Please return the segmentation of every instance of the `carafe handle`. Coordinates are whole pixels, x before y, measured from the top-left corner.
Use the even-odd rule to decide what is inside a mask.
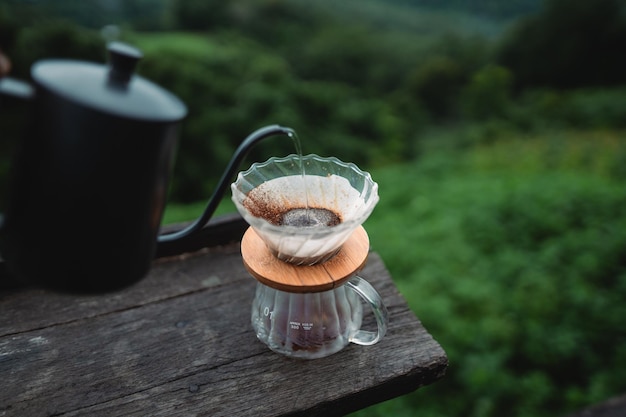
[[[372,345],[378,342],[386,333],[388,325],[388,312],[378,292],[364,279],[358,276],[354,276],[346,282],[346,285],[364,299],[371,308],[375,317],[377,325],[377,330],[376,332],[359,329],[350,337],[350,342],[361,345]]]

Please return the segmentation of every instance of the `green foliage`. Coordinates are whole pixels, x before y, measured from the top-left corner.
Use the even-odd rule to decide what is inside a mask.
[[[509,130],[535,131],[547,127],[622,127],[624,122],[623,90],[567,92],[525,92],[517,97],[509,90],[520,74],[493,63],[494,39],[486,36],[482,21],[461,19],[458,14],[386,6],[374,1],[354,3],[331,4],[323,0],[313,5],[295,1],[254,0],[193,2],[153,0],[154,10],[168,11],[171,24],[187,29],[201,29],[205,32],[134,32],[124,27],[122,38],[138,45],[146,54],[139,67],[140,74],[180,96],[190,109],[189,117],[183,122],[170,199],[193,202],[209,194],[236,146],[249,132],[263,125],[277,123],[296,128],[303,139],[306,153],[333,154],[369,167],[409,159],[416,154],[423,131],[434,124],[480,121],[481,125],[472,129],[478,141]],[[97,32],[43,15],[43,10],[55,10],[58,14],[82,20],[82,7],[101,7],[88,1],[72,15],[66,2],[47,3],[39,10],[16,1],[22,7],[2,8],[2,40],[15,65],[14,75],[26,77],[33,61],[48,56],[76,58],[104,62],[104,41]],[[294,152],[289,142],[275,140],[256,148],[250,158],[257,159]],[[136,16],[151,0],[138,0],[114,6],[123,22],[129,16]],[[138,19],[136,27],[146,27],[147,23]],[[20,17],[23,25],[13,23]]]
[[[611,173],[595,169],[596,165],[573,165],[565,163],[584,140],[594,143],[603,159],[617,155],[614,141],[599,142],[596,134],[577,137],[568,145],[566,134],[560,150],[543,146],[549,137],[522,138],[479,145],[463,151],[432,150],[416,163],[371,172],[380,187],[381,201],[366,224],[374,249],[380,253],[400,289],[422,322],[449,354],[450,366],[444,379],[413,394],[358,412],[355,416],[413,415],[438,416],[545,416],[564,415],[623,392],[626,388],[626,341],[621,322],[626,312],[626,219],[624,212],[626,189]],[[530,167],[523,161],[529,153],[519,152],[522,142],[542,156]],[[623,153],[626,145],[622,137],[617,144]],[[551,160],[564,161],[555,166]]]
[[[228,3],[223,1],[213,0],[204,1],[200,0],[192,0],[190,1],[176,1],[172,3],[171,12],[176,18],[176,26],[185,28],[189,30],[204,30],[211,29],[223,25],[228,15]]]
[[[581,171],[622,182],[625,178],[624,162],[626,157],[626,148],[624,144],[626,133],[622,131],[614,131],[598,130],[581,132],[571,131],[553,131],[545,133],[521,136],[505,141],[499,140],[492,144],[493,140],[485,141],[474,139],[475,147],[467,151],[467,158],[474,170],[489,172],[495,170],[505,170],[520,175],[536,172],[548,172],[555,170],[571,172]],[[505,131],[496,132],[492,134],[506,137]]]
[[[485,65],[488,61],[488,42],[482,37],[473,37],[469,38],[448,34],[439,39],[421,61],[408,73],[406,90],[426,108],[435,120],[444,120],[458,117],[460,96],[462,91],[471,78],[473,73]]]
[[[455,109],[454,104],[465,81],[463,77],[464,75],[458,63],[448,57],[434,57],[418,68],[411,76],[409,83],[409,88],[415,95],[418,100],[423,103],[429,111],[431,115],[438,119],[452,116]]]
[[[36,26],[27,27],[21,30],[15,45],[12,49],[11,57],[14,63],[16,74],[28,74],[31,64],[38,60],[48,58],[64,58],[103,62],[106,58],[102,40],[96,32],[69,24],[61,20],[53,20],[43,22]]]
[[[473,120],[488,120],[494,118],[502,118],[507,114],[507,110],[511,103],[512,74],[506,68],[490,65],[474,73],[469,83],[468,82],[461,93],[461,101],[462,111],[466,118]]]
[[[172,200],[195,201],[208,195],[236,147],[251,130],[263,125],[276,123],[295,127],[305,143],[304,153],[347,155],[357,163],[374,165],[405,158],[409,125],[406,120],[397,116],[392,104],[380,98],[371,97],[347,84],[336,81],[311,80],[307,81],[296,78],[290,64],[258,43],[233,34],[222,33],[218,36],[200,36],[178,33],[157,36],[134,35],[132,40],[146,52],[138,70],[142,75],[171,90],[187,104],[190,114],[183,124],[177,160],[185,162],[176,164],[171,192]],[[288,140],[282,139],[261,144],[250,156],[256,160],[273,155],[293,153],[295,149]]]
[[[573,88],[587,86],[607,86],[623,84],[626,70],[626,59],[621,51],[626,43],[626,3],[620,0],[599,0],[592,2],[585,0],[547,0],[541,14],[522,20],[515,30],[505,39],[500,48],[498,62],[512,70],[516,75],[516,82],[520,88],[541,87]]]
[[[87,28],[98,29],[108,24],[125,25],[132,24],[137,29],[148,30],[163,29],[167,24],[164,14],[168,0],[125,0],[121,1],[83,0],[79,1],[71,0],[1,0],[0,7],[5,5],[14,11],[22,26],[35,24],[53,17],[61,18],[69,22],[73,22]]]
[[[625,218],[621,215],[626,198],[620,187],[585,178],[552,176],[535,178],[524,183],[512,185],[495,196],[483,194],[481,201],[465,213],[461,229],[467,241],[476,251],[471,275],[476,277],[478,285],[488,286],[486,280],[495,281],[493,295],[499,293],[499,300],[485,292],[478,300],[467,300],[472,304],[460,310],[469,321],[493,321],[492,328],[486,328],[482,343],[490,344],[482,354],[499,356],[498,367],[509,382],[506,387],[496,383],[495,375],[488,375],[477,390],[484,394],[491,385],[489,397],[493,416],[510,413],[510,403],[529,408],[528,415],[538,415],[534,408],[541,407],[545,416],[557,411],[573,410],[602,399],[596,394],[592,375],[598,373],[605,379],[621,361],[620,355],[626,341],[614,330],[625,310],[620,306],[626,284],[625,266],[622,262],[626,254]],[[528,396],[514,383],[528,378],[539,379],[541,388],[529,398],[537,404],[527,404]],[[601,360],[613,364],[610,369],[597,369]],[[476,347],[475,341],[466,340],[468,348]],[[579,398],[569,398],[571,392],[578,392]],[[527,389],[535,390],[536,383],[531,383]],[[471,369],[470,378],[479,369]]]
[[[541,0],[510,0],[506,1],[480,0],[469,1],[463,0],[450,0],[446,1],[438,0],[387,0],[393,3],[404,4],[419,8],[448,9],[459,9],[468,11],[473,13],[495,17],[512,17],[534,12],[540,7]]]
[[[562,91],[552,89],[530,90],[520,95],[517,99],[510,102],[506,108],[505,117],[508,122],[517,129],[532,131],[541,131],[547,128],[568,129],[574,128],[585,129],[623,129],[626,125],[626,87],[616,87],[611,89],[586,88]]]
[[[396,58],[392,54],[398,54],[400,50],[387,48],[364,27],[348,26],[331,26],[321,29],[307,44],[306,48],[301,48],[299,57],[292,62],[295,70],[303,79],[316,79],[333,81],[355,86],[362,86],[372,91],[378,91],[395,83],[398,74],[394,72],[394,67],[389,66],[390,59]],[[359,67],[359,71],[354,70]]]
[[[544,119],[550,119],[558,122],[563,126],[570,126],[578,128],[621,128],[626,127],[626,103],[624,99],[626,95],[626,88],[621,87],[610,89],[583,89],[560,93],[553,91],[535,91],[524,97],[525,102],[535,106],[535,112],[543,114]],[[538,119],[541,115],[537,114],[533,116]]]
[[[12,63],[11,75],[27,78],[30,72],[30,66],[37,60],[45,58],[66,58],[101,61],[105,59],[103,41],[97,32],[75,24],[73,22],[56,17],[44,16],[42,10],[29,7],[20,7],[10,8],[0,2],[0,48],[10,59]]]
[[[476,1],[468,2],[464,0],[435,0],[431,1],[391,0],[344,0],[340,2],[333,0],[319,0],[312,2],[305,0],[290,0],[290,2],[305,5],[308,11],[314,11],[321,10],[328,16],[353,24],[357,22],[364,24],[382,33],[391,32],[408,33],[414,38],[418,36],[430,37],[434,34],[451,33],[462,35],[469,35],[478,34],[486,36],[498,36],[511,18],[518,17],[536,11],[541,0],[518,0],[529,5],[525,10],[519,9],[508,14],[497,15],[489,12],[485,13],[477,3],[486,3]],[[506,8],[511,2],[493,2],[491,6]]]

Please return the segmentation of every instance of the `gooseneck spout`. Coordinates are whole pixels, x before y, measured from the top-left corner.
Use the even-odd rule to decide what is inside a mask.
[[[256,130],[243,140],[235,152],[221,178],[206,206],[201,216],[188,226],[179,231],[159,235],[157,241],[157,253],[162,252],[167,252],[167,246],[192,235],[202,229],[213,215],[231,181],[237,172],[242,161],[253,146],[263,139],[276,135],[286,135],[292,138],[295,134],[293,129],[277,125],[271,125]]]

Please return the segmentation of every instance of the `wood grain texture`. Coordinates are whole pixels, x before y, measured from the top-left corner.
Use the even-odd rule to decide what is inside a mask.
[[[342,246],[340,251],[332,258],[326,262],[310,266],[293,265],[280,260],[273,255],[259,235],[251,227],[246,231],[241,242],[241,249],[244,266],[255,278],[266,285],[279,290],[294,293],[306,293],[326,291],[342,285],[364,267],[369,253],[369,238],[364,228],[360,225]]]
[[[121,292],[95,297],[61,295],[37,289],[5,290],[0,296],[0,416],[179,416],[216,416],[341,415],[409,392],[436,381],[444,375],[447,365],[446,353],[424,328],[398,292],[380,258],[373,252],[361,274],[378,290],[389,309],[390,323],[387,335],[380,343],[367,347],[354,345],[326,358],[309,361],[289,359],[273,352],[256,339],[250,324],[250,310],[256,283],[242,265],[239,243],[156,261],[151,272],[143,281]],[[366,318],[364,326],[373,325],[373,318]]]

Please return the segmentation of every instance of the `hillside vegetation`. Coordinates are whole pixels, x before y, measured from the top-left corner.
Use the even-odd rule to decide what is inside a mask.
[[[347,1],[338,6],[326,0],[311,5],[301,1],[242,0],[236,1],[184,1],[136,0],[104,6],[98,1],[72,2],[42,0],[39,4],[16,0],[0,3],[0,47],[13,59],[14,75],[26,78],[31,63],[45,57],[67,57],[104,62],[104,40],[96,27],[96,17],[115,23],[115,12],[120,17],[119,38],[146,50],[138,72],[180,96],[190,108],[189,118],[183,123],[179,151],[170,197],[174,201],[193,202],[209,194],[234,148],[251,131],[263,125],[277,123],[295,128],[305,143],[305,152],[337,155],[371,168],[416,158],[420,142],[432,128],[463,124],[486,124],[484,136],[497,129],[530,131],[541,128],[574,124],[584,127],[623,127],[623,88],[613,74],[626,74],[626,58],[609,48],[605,54],[602,47],[626,43],[621,2],[602,0],[590,9],[585,1],[550,0],[539,14],[526,16],[537,2],[515,2],[520,18],[493,19],[451,8],[456,2],[441,3],[451,7],[433,7],[434,2],[402,2],[395,6],[371,0],[364,2]],[[514,59],[533,53],[527,41],[545,36],[552,50],[574,51],[580,39],[589,39],[581,54],[543,55],[541,61]],[[255,150],[252,159],[291,152],[289,143],[274,141]],[[17,137],[14,113],[3,117],[7,137]],[[604,83],[588,64],[595,61],[612,70]],[[570,79],[565,90],[559,83],[566,73]],[[2,142],[7,155],[13,139]],[[475,6],[489,9],[488,2],[477,2]],[[534,41],[535,49],[543,51],[541,41]],[[49,11],[65,17],[51,19]]]

